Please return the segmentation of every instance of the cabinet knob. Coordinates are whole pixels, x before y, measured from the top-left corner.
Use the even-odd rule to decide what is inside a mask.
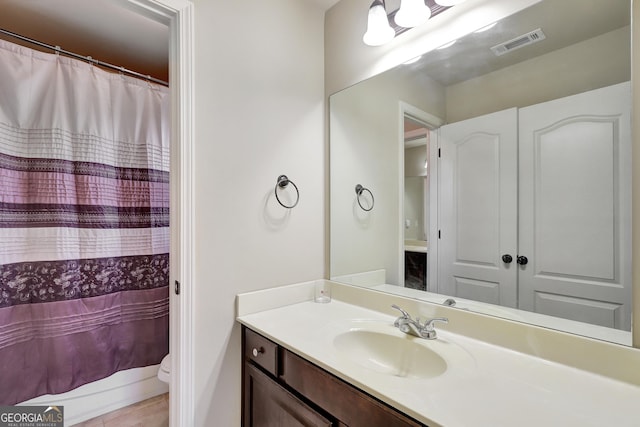
[[[504,254],[503,256],[502,254],[502,261],[507,264],[511,263],[513,260],[512,256],[508,254]]]
[[[528,258],[525,256],[518,256],[517,259],[517,263],[520,265],[526,265],[528,262]]]
[[[264,353],[264,348],[262,347],[258,348],[260,349],[254,348],[253,347],[252,353],[254,357],[258,357],[259,355]]]

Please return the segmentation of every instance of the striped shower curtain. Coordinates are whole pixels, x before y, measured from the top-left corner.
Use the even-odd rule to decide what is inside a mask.
[[[105,71],[83,62],[0,41],[0,405],[10,405],[44,394],[58,394],[126,369],[159,363],[168,350],[169,214],[169,94],[164,87]]]

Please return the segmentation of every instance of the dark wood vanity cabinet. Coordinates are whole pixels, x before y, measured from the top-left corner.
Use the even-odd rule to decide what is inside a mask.
[[[242,327],[243,337],[243,354],[242,427],[301,427],[340,426],[336,422],[302,399],[289,389],[278,379],[280,372],[280,347],[274,343],[247,328]]]
[[[338,427],[416,427],[425,425],[412,419],[293,353],[243,326],[242,330],[243,338],[243,404],[242,423],[243,427],[333,426]]]
[[[245,362],[244,385],[244,391],[243,426],[262,427],[301,426],[310,427],[325,426],[329,427],[336,425],[309,406],[260,370],[251,363]]]
[[[427,289],[427,254],[421,252],[405,251],[405,281],[404,283],[405,287],[415,289],[426,291]]]

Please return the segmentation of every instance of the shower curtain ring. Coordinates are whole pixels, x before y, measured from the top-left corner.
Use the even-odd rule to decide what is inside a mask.
[[[374,208],[375,201],[374,197],[372,193],[369,189],[364,187],[360,184],[356,184],[355,191],[357,195],[357,202],[360,207],[365,211],[370,211]],[[371,198],[371,205],[368,209],[363,206],[361,202],[360,197],[364,191],[368,192]]]
[[[279,204],[285,208],[290,209],[294,208],[298,204],[300,196],[298,188],[294,182],[288,179],[287,175],[280,175],[277,179],[277,183],[274,190],[275,196]],[[295,202],[291,205],[287,205],[283,203],[280,199],[278,195],[278,188],[284,189],[289,185],[287,184],[292,184],[296,191],[296,198]]]

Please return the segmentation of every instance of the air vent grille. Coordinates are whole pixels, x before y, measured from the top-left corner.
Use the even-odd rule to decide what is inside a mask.
[[[538,29],[505,42],[499,44],[495,46],[491,47],[491,49],[496,56],[500,56],[504,54],[509,52],[534,43],[544,40],[546,37],[542,30],[538,28]]]

